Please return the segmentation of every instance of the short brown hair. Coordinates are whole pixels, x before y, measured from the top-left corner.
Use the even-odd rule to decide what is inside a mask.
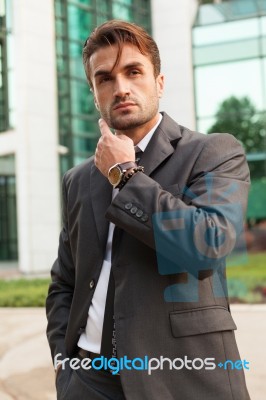
[[[118,64],[121,55],[123,44],[129,43],[137,47],[141,54],[148,56],[153,65],[155,78],[159,75],[161,66],[159,51],[157,45],[151,36],[141,27],[135,24],[120,20],[110,20],[95,28],[84,44],[83,53],[83,62],[87,78],[92,87],[92,82],[90,76],[90,58],[94,52],[101,48],[111,45],[118,45],[118,52],[116,61],[113,68]]]

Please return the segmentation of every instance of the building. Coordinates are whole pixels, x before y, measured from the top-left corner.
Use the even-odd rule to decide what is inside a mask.
[[[93,99],[86,82],[81,60],[82,45],[90,32],[97,24],[111,18],[121,18],[141,24],[150,31],[158,44],[162,60],[162,70],[166,77],[166,90],[160,106],[183,125],[204,130],[212,120],[219,98],[209,97],[213,108],[209,109],[204,86],[205,72],[211,71],[212,82],[215,82],[215,71],[210,68],[218,68],[218,64],[227,63],[227,59],[220,57],[225,53],[225,43],[214,59],[215,50],[225,31],[228,42],[233,43],[228,52],[236,53],[237,43],[246,40],[241,53],[252,43],[259,42],[265,51],[266,46],[265,9],[254,10],[253,19],[259,20],[260,35],[242,38],[243,28],[239,28],[238,35],[232,37],[229,24],[251,19],[250,14],[236,15],[234,21],[223,18],[223,8],[240,1],[206,1],[200,6],[198,0],[164,0],[56,0],[0,0],[0,269],[15,263],[22,273],[36,273],[48,271],[56,256],[61,222],[60,211],[60,182],[62,174],[70,167],[79,163],[92,154],[99,136],[97,124],[98,115],[93,103]],[[264,56],[260,53],[257,58],[263,59],[259,68],[266,69]],[[207,31],[215,25],[218,33],[215,37]],[[265,109],[265,97],[259,101],[260,111]],[[266,79],[255,83],[257,89],[262,84],[266,90]],[[257,0],[241,0],[242,3],[264,3]],[[207,86],[208,96],[213,96],[210,81]],[[255,89],[251,82],[247,89],[254,93]],[[226,80],[230,79],[230,75],[222,75]]]
[[[195,103],[197,127],[201,132],[207,132],[215,122],[217,109],[222,102],[232,96],[238,99],[246,98],[245,105],[252,104],[246,111],[242,105],[241,115],[234,114],[233,118],[240,118],[245,121],[241,124],[233,121],[230,125],[230,132],[241,137],[241,131],[250,130],[246,140],[247,146],[251,142],[247,156],[251,172],[252,183],[250,192],[247,218],[251,221],[266,220],[266,209],[265,205],[266,197],[266,2],[255,0],[233,0],[229,1],[204,2],[209,3],[199,7],[193,26],[193,37],[192,41],[193,49],[194,79]],[[226,119],[230,119],[230,115],[226,115]],[[230,114],[230,110],[223,110]],[[242,114],[246,112],[246,116]]]

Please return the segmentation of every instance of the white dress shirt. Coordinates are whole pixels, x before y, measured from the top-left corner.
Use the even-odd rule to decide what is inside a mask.
[[[100,353],[101,349],[101,342],[105,308],[106,299],[108,286],[111,267],[112,244],[113,234],[115,225],[110,222],[105,254],[105,255],[99,279],[93,296],[91,305],[88,311],[88,317],[85,332],[81,334],[78,342],[78,346],[83,349],[96,353]],[[159,118],[156,124],[135,147],[144,152],[155,131],[162,119],[162,115],[159,113]],[[112,199],[119,193],[119,189],[113,189]]]

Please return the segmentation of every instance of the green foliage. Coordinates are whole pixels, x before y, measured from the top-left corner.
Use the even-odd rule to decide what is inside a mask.
[[[257,288],[266,288],[266,253],[258,253],[254,254],[249,254],[247,258],[247,262],[240,265],[229,267],[227,268],[228,288],[230,298],[241,300],[240,301],[252,303],[261,302],[265,301],[261,293],[258,292]]]
[[[0,307],[43,307],[45,304],[45,300],[47,295],[50,279],[15,279],[11,280],[0,280]]]
[[[264,114],[259,114],[250,99],[246,97],[239,98],[232,96],[223,101],[220,105],[215,115],[217,121],[209,128],[208,133],[215,132],[225,132],[233,134],[243,145],[247,153],[260,152],[265,149],[266,143],[266,118]]]
[[[227,278],[236,278],[242,280],[247,283],[254,280],[258,283],[264,283],[266,286],[266,252],[261,252],[263,253],[248,254],[247,261],[242,264],[230,267],[227,267]]]
[[[265,301],[262,297],[261,293],[258,292],[257,288],[266,288],[266,253],[257,253],[255,254],[249,254],[247,258],[243,257],[243,262],[238,265],[232,265],[227,268],[227,272],[229,295],[234,300],[253,303]],[[50,279],[15,279],[11,280],[0,280],[0,307],[43,307],[45,304],[45,300],[47,295]]]

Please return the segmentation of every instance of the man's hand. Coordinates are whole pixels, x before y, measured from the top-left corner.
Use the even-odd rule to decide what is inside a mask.
[[[134,145],[133,141],[125,135],[114,135],[109,128],[106,122],[102,119],[99,120],[99,125],[101,133],[101,136],[98,142],[95,154],[95,158],[94,160],[96,167],[100,170],[103,175],[107,177],[109,168],[113,165],[117,163],[122,163],[135,160],[135,156]]]

